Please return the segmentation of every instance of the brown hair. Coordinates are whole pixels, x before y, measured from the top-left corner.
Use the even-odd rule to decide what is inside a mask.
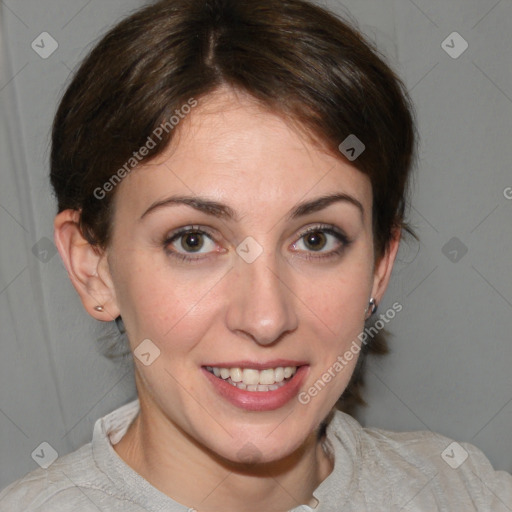
[[[193,98],[199,100],[224,85],[248,93],[266,107],[299,125],[324,147],[343,158],[337,146],[353,133],[367,148],[352,164],[371,179],[373,193],[373,214],[376,257],[381,255],[392,238],[395,228],[403,227],[408,178],[414,160],[416,136],[413,108],[403,84],[374,46],[349,24],[327,11],[304,0],[161,0],[138,11],[118,24],[104,36],[85,59],[74,76],[61,101],[53,124],[50,178],[58,203],[58,210],[73,209],[81,211],[80,227],[87,240],[99,248],[106,248],[110,241],[115,187],[101,199],[94,192],[112,178],[159,127]],[[174,135],[174,130],[167,130],[148,152],[144,162],[148,162],[166,148]],[[385,351],[385,345],[377,343],[374,350]]]

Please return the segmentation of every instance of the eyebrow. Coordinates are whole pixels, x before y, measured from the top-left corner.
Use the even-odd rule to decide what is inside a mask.
[[[232,208],[227,205],[198,196],[172,196],[154,203],[142,214],[139,220],[141,220],[151,212],[161,208],[182,205],[186,205],[206,214],[226,220],[238,222],[240,217]],[[320,211],[335,203],[340,202],[351,204],[357,208],[360,212],[362,220],[364,217],[364,208],[361,202],[350,195],[343,193],[335,193],[337,194],[326,195],[310,201],[300,203],[293,208],[287,215],[287,220],[292,220],[313,213]]]

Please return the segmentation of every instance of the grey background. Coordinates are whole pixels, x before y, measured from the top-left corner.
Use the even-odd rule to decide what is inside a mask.
[[[369,362],[366,395],[369,405],[358,417],[365,425],[397,430],[431,429],[460,441],[470,441],[484,451],[496,468],[512,471],[512,274],[511,270],[512,236],[512,185],[512,2],[508,0],[375,0],[328,1],[324,4],[349,17],[380,47],[410,89],[417,111],[421,143],[409,218],[422,242],[403,244],[391,285],[379,311],[384,312],[397,300],[404,308],[389,325],[392,351],[387,357]],[[118,365],[102,356],[95,340],[106,328],[85,314],[60,259],[42,239],[52,240],[55,209],[47,178],[49,134],[53,113],[70,73],[101,33],[142,2],[135,0],[0,0],[2,18],[0,48],[0,348],[0,489],[37,466],[30,454],[45,440],[62,455],[91,440],[93,421],[135,397],[130,364]],[[59,42],[57,51],[43,60],[30,45],[44,30]],[[460,58],[451,58],[440,45],[455,30],[470,44]],[[458,241],[444,249],[454,236]]]

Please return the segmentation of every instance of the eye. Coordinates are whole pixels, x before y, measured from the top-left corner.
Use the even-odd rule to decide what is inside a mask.
[[[203,258],[194,257],[193,254],[204,255],[214,251],[216,247],[216,245],[211,235],[204,230],[198,227],[192,226],[180,230],[167,237],[164,241],[165,250],[168,255],[182,260],[189,261]]]
[[[351,243],[345,234],[333,226],[315,226],[300,235],[299,240],[292,245],[293,250],[297,252],[304,252],[309,253],[305,258],[326,258],[340,255],[348,246]],[[320,254],[316,257],[314,253]]]

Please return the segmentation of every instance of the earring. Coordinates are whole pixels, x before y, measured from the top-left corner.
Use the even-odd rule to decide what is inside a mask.
[[[102,312],[104,310],[104,306],[100,305],[98,305],[94,307],[94,310],[100,312]]]
[[[368,307],[366,311],[368,312],[368,309],[370,312],[370,317],[374,315],[377,312],[378,306],[375,299],[372,297],[370,299]]]

